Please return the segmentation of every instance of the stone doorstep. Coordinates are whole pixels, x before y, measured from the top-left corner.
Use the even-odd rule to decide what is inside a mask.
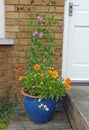
[[[70,122],[72,126],[73,130],[89,130],[89,86],[73,86],[71,90],[71,91],[68,92],[67,96],[63,98],[63,102],[65,107],[66,112],[67,112]]]

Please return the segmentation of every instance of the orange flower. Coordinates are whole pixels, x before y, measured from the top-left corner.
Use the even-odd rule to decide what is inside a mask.
[[[56,71],[52,71],[51,75],[52,75],[53,78],[57,78],[58,76],[58,72]]]
[[[23,76],[20,76],[18,80],[21,81],[23,78]]]
[[[69,83],[69,84],[73,81],[69,78],[66,78],[65,83]]]
[[[65,84],[65,88],[69,90],[71,89],[71,88],[70,84],[66,83]]]
[[[46,75],[42,73],[41,72],[40,76],[43,77]]]
[[[16,70],[19,72],[23,71],[22,70],[22,68],[20,67]]]
[[[41,69],[40,68],[40,66],[41,65],[38,64],[34,65],[34,69],[37,70]]]

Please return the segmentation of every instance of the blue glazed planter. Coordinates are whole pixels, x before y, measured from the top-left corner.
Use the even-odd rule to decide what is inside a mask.
[[[49,99],[45,100],[39,100],[39,98],[37,99],[25,96],[24,97],[24,105],[27,112],[31,120],[36,123],[45,123],[49,121],[52,117],[56,106],[56,101],[54,100]]]

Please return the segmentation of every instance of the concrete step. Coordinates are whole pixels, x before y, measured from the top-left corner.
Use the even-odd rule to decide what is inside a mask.
[[[68,92],[67,96],[63,98],[63,103],[69,119],[73,130],[89,130],[89,86],[73,86],[71,90],[69,91]]]

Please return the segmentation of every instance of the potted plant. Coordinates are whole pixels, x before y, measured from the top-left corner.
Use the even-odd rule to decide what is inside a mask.
[[[55,42],[55,38],[53,33],[52,32],[52,26],[55,27],[59,28],[59,26],[63,26],[59,21],[55,20],[53,16],[51,16],[49,12],[48,10],[48,15],[43,18],[37,14],[34,15],[34,20],[30,20],[28,24],[29,31],[30,47],[28,48],[27,67],[27,71],[24,76],[20,76],[19,79],[22,83],[24,87],[25,88],[21,89],[21,92],[24,96],[24,104],[27,111],[30,116],[31,120],[35,122],[36,123],[44,123],[50,120],[52,116],[56,106],[56,102],[60,97],[65,96],[66,92],[66,89],[70,90],[71,86],[70,87],[71,80],[72,79],[68,78],[64,81],[59,76],[59,74],[57,70],[55,69],[54,64],[54,50],[53,50]],[[18,71],[21,72],[22,70],[21,66],[20,68],[19,66]]]

